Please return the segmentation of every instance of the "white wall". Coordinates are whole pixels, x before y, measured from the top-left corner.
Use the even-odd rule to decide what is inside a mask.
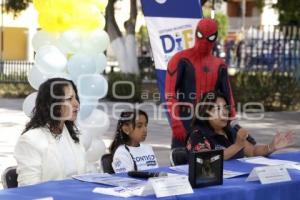
[[[277,25],[279,24],[279,20],[278,18],[279,16],[278,11],[272,8],[272,5],[276,3],[278,1],[276,0],[265,0],[265,8],[264,6],[263,11],[261,19],[261,25]]]
[[[11,14],[4,13],[3,20],[3,26],[6,27],[21,27],[28,28],[28,58],[26,58],[30,61],[33,61],[33,57],[34,53],[31,43],[31,41],[33,36],[36,32],[38,27],[38,14],[33,5],[32,3],[26,10],[20,13],[21,14],[16,17],[12,17],[14,16]]]

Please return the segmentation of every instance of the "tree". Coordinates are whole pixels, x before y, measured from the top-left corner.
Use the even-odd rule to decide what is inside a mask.
[[[226,37],[228,30],[229,24],[227,15],[224,14],[220,12],[216,12],[215,15],[215,21],[217,22],[218,26],[218,37],[221,41],[222,40]],[[203,16],[206,17],[210,17],[211,11],[210,9],[203,9]]]
[[[273,7],[277,9],[279,12],[279,20],[281,25],[300,25],[300,13],[299,9],[300,5],[300,1],[298,0],[288,0],[290,1],[282,0],[278,0],[276,4]]]
[[[32,0],[4,0],[4,7],[6,12],[9,12],[14,14],[14,16],[17,16],[20,12],[24,10],[28,7],[31,2],[32,4]]]
[[[109,35],[111,42],[111,46],[116,56],[119,63],[119,66],[122,71],[126,73],[139,73],[136,51],[135,30],[137,14],[137,0],[130,0],[130,16],[128,20],[124,22],[124,27],[126,31],[125,35],[122,34],[116,22],[115,18],[114,5],[118,0],[109,0],[107,5],[105,14],[106,22],[105,29]]]

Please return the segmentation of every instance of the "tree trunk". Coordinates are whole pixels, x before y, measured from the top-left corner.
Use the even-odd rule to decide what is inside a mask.
[[[110,37],[111,42],[112,41],[119,37],[123,37],[122,36],[120,29],[119,29],[114,16],[115,12],[114,7],[114,3],[115,5],[116,0],[109,0],[105,11],[105,21],[106,19],[105,29],[108,33]]]
[[[130,0],[130,17],[124,24],[126,32],[125,41],[125,45],[127,49],[128,63],[128,64],[131,68],[131,72],[134,73],[138,74],[139,72],[138,62],[137,58],[136,49],[135,30],[137,14],[137,4],[136,0]]]
[[[124,24],[126,32],[126,36],[123,36],[116,22],[114,14],[114,5],[117,0],[109,0],[106,8],[106,12],[105,16],[106,20],[106,24],[105,29],[108,33],[110,37],[111,43],[112,48],[117,58],[121,71],[125,73],[139,73],[136,51],[135,29],[137,13],[137,7],[136,0],[130,0],[130,17]]]

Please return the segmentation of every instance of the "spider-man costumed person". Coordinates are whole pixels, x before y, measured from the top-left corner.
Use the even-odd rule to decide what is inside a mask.
[[[231,116],[235,116],[234,101],[228,76],[227,69],[224,60],[216,57],[211,53],[218,35],[217,26],[216,22],[214,20],[205,18],[200,20],[197,26],[195,37],[195,43],[194,47],[177,53],[172,57],[168,64],[165,88],[165,93],[173,135],[172,144],[172,148],[179,147],[184,147],[187,135],[191,130],[191,123],[192,119],[191,114],[193,108],[204,93],[214,90],[218,90],[224,94],[231,105]]]

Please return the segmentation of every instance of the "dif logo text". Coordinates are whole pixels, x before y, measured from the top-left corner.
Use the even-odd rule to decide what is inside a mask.
[[[190,48],[193,46],[194,36],[194,31],[191,29],[186,29],[179,32],[177,31],[173,33],[164,34],[160,36],[160,39],[162,44],[163,50],[165,54],[168,54],[174,51],[180,51],[184,49]]]

